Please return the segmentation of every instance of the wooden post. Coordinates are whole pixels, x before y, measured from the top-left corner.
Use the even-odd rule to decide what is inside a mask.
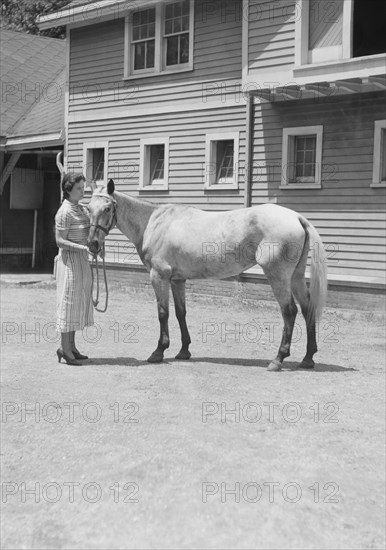
[[[36,258],[36,247],[37,229],[38,215],[38,211],[36,208],[34,211],[34,220],[33,235],[33,239],[32,258],[32,268],[35,268]]]

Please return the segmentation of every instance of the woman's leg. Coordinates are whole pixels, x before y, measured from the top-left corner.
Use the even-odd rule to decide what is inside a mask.
[[[72,344],[72,341],[74,337],[74,332],[62,332],[61,335],[61,346],[63,351],[70,359],[74,359]]]
[[[76,352],[78,351],[75,344],[75,331],[70,331],[72,332],[69,332],[71,346],[71,350]]]

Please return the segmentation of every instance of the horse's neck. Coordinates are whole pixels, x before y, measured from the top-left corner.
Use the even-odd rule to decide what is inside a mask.
[[[114,197],[117,202],[117,228],[132,241],[136,246],[140,245],[145,230],[151,215],[157,206],[145,201],[141,201],[140,199],[136,199],[122,193],[115,192]]]

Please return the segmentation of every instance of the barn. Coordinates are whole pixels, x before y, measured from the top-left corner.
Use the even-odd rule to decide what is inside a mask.
[[[59,12],[40,17],[40,29],[68,25],[65,162],[68,170],[83,170],[89,179],[101,183],[112,177],[120,191],[161,203],[184,203],[210,210],[234,209],[270,201],[295,209],[310,219],[321,235],[327,251],[330,288],[380,293],[385,289],[386,114],[385,109],[386,71],[384,2],[373,1],[370,10],[365,0],[274,0],[140,0],[75,0]],[[107,258],[110,268],[143,278],[142,267],[133,247],[116,229],[107,239]],[[255,267],[238,279],[252,285],[262,279],[262,273]],[[205,282],[201,289],[221,294],[221,285]]]
[[[1,72],[2,88],[1,109],[2,123],[0,139],[0,198],[1,220],[0,236],[1,244],[0,251],[2,270],[38,269],[52,270],[54,258],[57,250],[53,230],[53,219],[60,202],[60,192],[57,169],[55,163],[55,155],[64,148],[64,122],[66,41],[2,29],[1,36]]]

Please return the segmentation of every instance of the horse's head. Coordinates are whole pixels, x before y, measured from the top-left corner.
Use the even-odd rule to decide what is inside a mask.
[[[116,201],[113,195],[115,188],[114,181],[109,179],[107,186],[99,189],[95,188],[91,199],[88,206],[90,217],[90,228],[88,240],[88,248],[92,254],[96,254],[101,250],[106,236],[115,225],[116,221]]]

